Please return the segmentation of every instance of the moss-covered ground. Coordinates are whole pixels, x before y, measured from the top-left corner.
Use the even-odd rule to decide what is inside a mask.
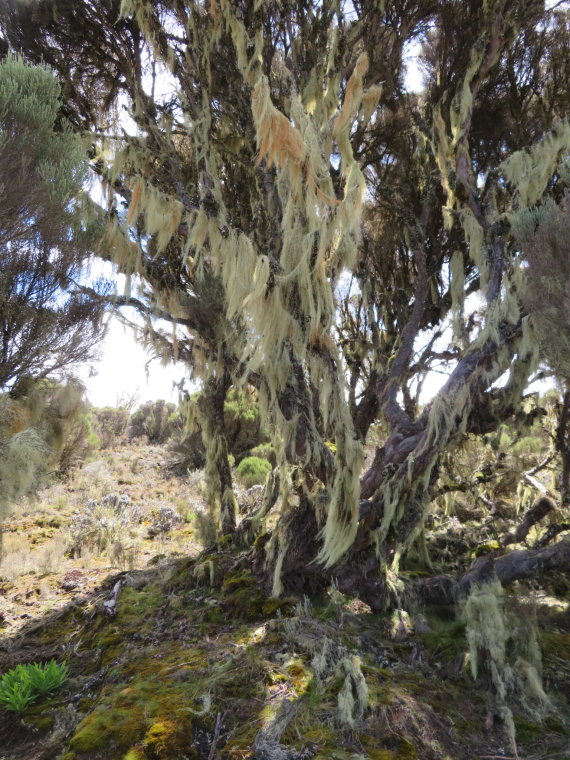
[[[267,600],[253,585],[248,572],[234,569],[227,551],[109,577],[100,591],[34,621],[14,636],[5,635],[0,644],[0,672],[20,662],[53,657],[66,661],[72,676],[58,694],[27,709],[21,717],[3,711],[0,726],[0,757],[72,760],[239,760],[243,758],[315,758],[319,760],[468,759],[511,756],[503,724],[496,716],[489,727],[489,694],[474,682],[464,666],[466,647],[464,627],[451,610],[425,609],[413,630],[396,643],[390,635],[390,619],[371,614],[363,605],[334,598],[314,607],[297,599]],[[544,616],[543,644],[546,683],[553,705],[540,717],[514,705],[520,758],[568,758],[570,729],[566,701],[570,693],[570,617],[556,608]],[[357,659],[368,689],[365,710],[355,710],[349,723],[338,708],[341,692],[346,691],[346,674],[340,662],[346,657]],[[118,579],[125,580],[114,619],[105,615],[102,603]],[[200,564],[213,561],[219,581],[201,585]]]
[[[258,587],[245,562],[238,562],[227,539],[203,554],[194,539],[193,503],[196,487],[160,474],[160,450],[141,446],[100,455],[106,470],[78,470],[65,485],[56,483],[43,494],[39,504],[21,505],[6,526],[9,563],[0,586],[0,675],[19,663],[55,660],[68,663],[70,678],[58,692],[17,715],[0,707],[0,760],[379,760],[485,760],[514,757],[504,723],[487,686],[470,677],[465,626],[456,608],[420,608],[410,601],[406,625],[396,631],[394,615],[373,615],[365,605],[334,593],[310,604],[300,598],[270,599]],[[543,664],[542,680],[550,702],[538,711],[533,704],[511,701],[520,760],[553,760],[570,757],[570,581],[562,572],[507,592],[536,599]],[[110,556],[60,554],[52,569],[37,561],[25,563],[58,541],[65,547],[70,516],[89,497],[97,498],[110,490],[128,493],[143,512],[139,553],[130,570],[119,568]],[[158,503],[176,504],[186,516],[161,543],[146,536],[145,517]],[[114,618],[105,614],[103,604],[119,579],[123,582]],[[78,584],[64,582],[75,574]]]

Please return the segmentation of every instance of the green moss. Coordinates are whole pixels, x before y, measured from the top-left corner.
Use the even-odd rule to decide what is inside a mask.
[[[228,534],[221,537],[217,540],[217,546],[218,550],[222,551],[226,551],[230,549],[233,544],[233,534]]]
[[[535,723],[529,721],[515,714],[514,719],[514,726],[515,724],[517,742],[524,744],[530,743],[538,739],[543,735],[544,731],[543,727]]]
[[[222,587],[222,591],[228,593],[232,593],[238,589],[245,588],[252,588],[255,584],[255,580],[251,574],[247,573],[235,576],[224,576]]]
[[[567,736],[570,735],[570,727],[559,720],[555,718],[548,718],[545,723],[545,729],[550,732],[565,735]]]
[[[406,739],[402,739],[398,747],[396,755],[396,760],[418,760],[418,756],[412,743]]]
[[[216,606],[211,606],[204,611],[203,618],[203,622],[208,623],[214,625],[220,624],[223,620],[223,616],[222,612],[220,608]]]
[[[428,662],[432,660],[437,661],[451,661],[456,659],[458,655],[466,651],[467,647],[465,636],[465,625],[461,622],[449,622],[445,623],[429,620],[430,624],[433,629],[431,632],[419,635],[425,647],[425,658]]]
[[[119,749],[126,751],[144,736],[148,722],[145,716],[145,708],[141,705],[135,705],[130,710],[114,708],[104,702],[92,713],[86,716],[79,725],[70,743],[70,748],[79,754],[87,754],[107,746],[112,739]]]
[[[147,760],[147,756],[142,746],[136,746],[131,748],[124,757],[124,760]]]
[[[78,713],[87,713],[92,707],[94,703],[94,700],[86,697],[83,697],[78,703],[76,708]]]
[[[262,609],[262,613],[264,617],[271,618],[275,616],[278,611],[280,611],[283,617],[288,617],[291,613],[293,605],[292,606],[291,600],[271,597],[264,602]]]
[[[254,542],[254,546],[257,552],[261,552],[265,547],[271,537],[271,532],[261,532],[256,538]]]
[[[570,660],[570,634],[548,633],[542,633],[540,637],[540,642],[545,656],[554,655],[564,660]]]
[[[143,741],[143,745],[148,755],[159,760],[175,757],[180,754],[189,741],[188,733],[187,729],[174,721],[169,719],[164,719],[156,722],[149,728]]]
[[[52,729],[54,725],[55,721],[54,717],[51,715],[43,716],[39,716],[30,718],[26,718],[24,721],[26,725],[30,725],[34,727],[37,731],[48,731]]]
[[[235,620],[243,620],[249,622],[253,622],[261,616],[265,599],[264,594],[259,590],[255,590],[248,587],[240,589],[226,598],[223,604],[223,608],[229,617]]]

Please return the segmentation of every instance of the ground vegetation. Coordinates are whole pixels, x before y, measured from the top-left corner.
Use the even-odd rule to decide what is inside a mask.
[[[361,601],[346,597],[334,585],[311,601],[301,593],[274,598],[260,586],[252,568],[241,563],[227,538],[202,549],[197,542],[199,518],[206,510],[205,472],[178,478],[168,470],[168,448],[138,441],[104,449],[41,491],[35,505],[23,498],[6,522],[6,553],[0,565],[0,672],[8,677],[0,717],[0,747],[5,760],[22,757],[127,760],[232,760],[273,758],[335,760],[469,760],[488,757],[561,759],[569,753],[570,731],[567,700],[570,677],[567,665],[570,643],[570,583],[563,567],[520,581],[504,590],[496,579],[478,584],[464,598],[431,605],[410,593],[411,583],[427,578],[419,553],[410,558],[397,610],[375,613]],[[551,438],[556,400],[540,399],[546,413],[526,438],[541,441],[517,446],[515,427],[504,426],[499,446],[474,440],[453,458],[453,477],[474,481],[468,490],[440,495],[426,528],[426,540],[436,573],[460,576],[507,536],[519,533],[514,552],[534,550],[558,523],[557,506],[523,531],[526,495],[507,485],[506,474],[521,463],[528,471],[542,462]],[[27,686],[13,688],[14,674],[24,683],[29,670],[49,670],[58,689],[43,696]],[[558,474],[549,464],[535,475],[548,488]],[[268,515],[269,530],[280,519],[277,508]],[[250,494],[238,488],[237,503],[249,502]],[[263,555],[263,536],[254,549],[259,562]],[[503,466],[491,473],[487,465],[498,460]]]

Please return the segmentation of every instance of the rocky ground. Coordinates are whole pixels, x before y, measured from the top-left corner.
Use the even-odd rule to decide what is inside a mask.
[[[516,589],[519,614],[537,620],[547,703],[513,694],[510,702],[516,730],[516,747],[510,742],[504,718],[489,682],[473,680],[466,654],[469,648],[459,608],[420,608],[408,599],[402,612],[374,616],[364,604],[343,598],[337,591],[315,600],[266,598],[247,569],[226,543],[204,552],[196,541],[196,513],[202,506],[203,484],[200,472],[183,481],[166,475],[161,448],[145,446],[102,452],[100,457],[42,492],[37,502],[19,504],[4,531],[5,560],[0,568],[0,674],[20,663],[51,660],[66,662],[71,675],[61,689],[18,714],[0,708],[0,757],[4,760],[243,760],[300,760],[304,758],[343,760],[465,760],[518,757],[527,760],[570,757],[570,616],[567,578],[559,574]],[[102,548],[77,544],[77,516],[110,494],[127,495],[137,511],[136,527]],[[157,514],[168,506],[181,517],[157,532]]]

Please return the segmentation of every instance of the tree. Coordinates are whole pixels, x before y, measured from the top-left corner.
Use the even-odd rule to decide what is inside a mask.
[[[19,57],[8,55],[0,64],[0,392],[0,484],[0,521],[14,501],[35,486],[47,463],[65,468],[74,458],[83,430],[77,422],[83,389],[74,382],[57,385],[52,380],[81,363],[97,358],[96,347],[106,331],[103,323],[104,303],[69,291],[73,278],[78,276],[98,236],[98,224],[82,222],[78,202],[86,171],[86,160],[80,140],[59,117],[60,88],[54,73],[44,66],[32,66]]]
[[[336,577],[339,587],[380,609],[390,595],[382,568],[395,567],[422,535],[437,483],[440,457],[465,436],[489,433],[520,410],[524,390],[538,365],[541,350],[523,296],[527,274],[514,230],[522,216],[548,198],[559,204],[567,180],[559,168],[570,149],[568,70],[567,4],[549,10],[537,0],[420,0],[276,3],[170,0],[74,3],[73,9],[52,0],[38,0],[24,9],[14,0],[2,0],[0,18],[5,44],[37,61],[42,56],[64,75],[72,61],[65,107],[73,123],[92,128],[92,164],[110,193],[108,241],[114,263],[141,291],[137,299],[128,292],[117,303],[134,305],[148,320],[141,337],[167,360],[183,360],[204,388],[202,409],[185,404],[189,431],[197,415],[205,438],[212,492],[217,498],[222,533],[235,530],[235,507],[227,458],[223,402],[231,385],[252,385],[257,391],[263,423],[272,433],[279,469],[281,518],[255,571],[271,579],[273,591],[311,589]],[[412,42],[420,42],[425,87],[419,95],[405,91],[405,53]],[[102,103],[118,103],[118,92],[125,100],[137,134],[111,133]],[[363,448],[372,424],[379,420],[387,427],[386,439],[362,478]],[[443,364],[450,376],[433,401],[421,409],[420,390],[427,373]],[[159,317],[172,323],[172,335],[154,325]],[[273,486],[258,527],[276,497]],[[507,372],[508,380],[501,388],[494,385]]]
[[[44,66],[31,66],[21,59],[9,55],[0,66],[0,323],[2,332],[0,346],[0,388],[10,388],[25,378],[39,380],[96,358],[96,348],[104,333],[102,304],[81,294],[70,294],[70,284],[79,273],[97,240],[98,222],[83,223],[79,215],[78,200],[86,170],[84,151],[79,140],[58,117],[60,87],[53,73]]]

